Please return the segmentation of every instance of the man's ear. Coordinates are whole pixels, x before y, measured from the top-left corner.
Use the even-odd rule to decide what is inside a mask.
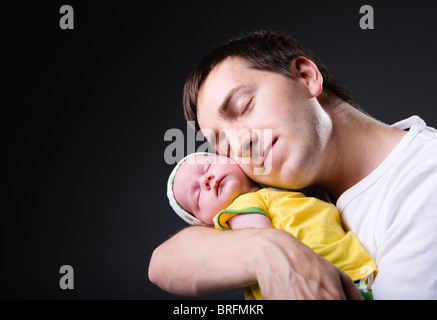
[[[296,80],[299,78],[303,80],[309,92],[313,97],[317,97],[322,92],[323,88],[323,78],[318,68],[314,62],[306,58],[301,56],[296,58],[291,61],[292,74],[296,76]]]

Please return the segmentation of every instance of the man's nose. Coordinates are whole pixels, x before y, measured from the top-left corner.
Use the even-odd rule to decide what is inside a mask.
[[[253,146],[256,141],[256,136],[251,134],[248,130],[240,130],[237,132],[231,132],[227,135],[227,139],[231,150],[231,154],[235,155],[239,157],[250,157],[251,155]]]

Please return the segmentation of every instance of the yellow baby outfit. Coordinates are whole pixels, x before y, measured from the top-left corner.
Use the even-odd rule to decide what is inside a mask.
[[[334,205],[315,198],[307,197],[303,193],[262,189],[258,191],[241,195],[226,209],[219,212],[214,219],[215,228],[222,230],[229,230],[228,221],[237,214],[254,213],[263,214],[269,218],[274,228],[281,229],[287,231],[308,246],[315,252],[335,265],[350,276],[354,281],[364,278],[377,270],[376,264],[363,248],[358,238],[351,232],[344,231],[341,224],[339,213]],[[260,287],[256,284],[243,288],[246,300],[258,300],[262,299]]]

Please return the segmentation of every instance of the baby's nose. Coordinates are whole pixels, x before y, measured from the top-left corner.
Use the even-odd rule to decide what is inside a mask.
[[[214,176],[212,175],[204,175],[201,177],[201,181],[200,183],[203,188],[207,190],[210,190],[212,186],[214,178]]]

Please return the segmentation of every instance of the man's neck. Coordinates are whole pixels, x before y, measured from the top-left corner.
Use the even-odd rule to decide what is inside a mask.
[[[325,173],[321,185],[333,195],[335,201],[339,198],[341,194],[367,176],[383,162],[399,142],[406,133],[400,130],[395,129],[372,118],[352,107],[348,104],[343,102],[331,107],[324,107],[331,117],[333,124],[333,130],[324,168],[328,169]]]

